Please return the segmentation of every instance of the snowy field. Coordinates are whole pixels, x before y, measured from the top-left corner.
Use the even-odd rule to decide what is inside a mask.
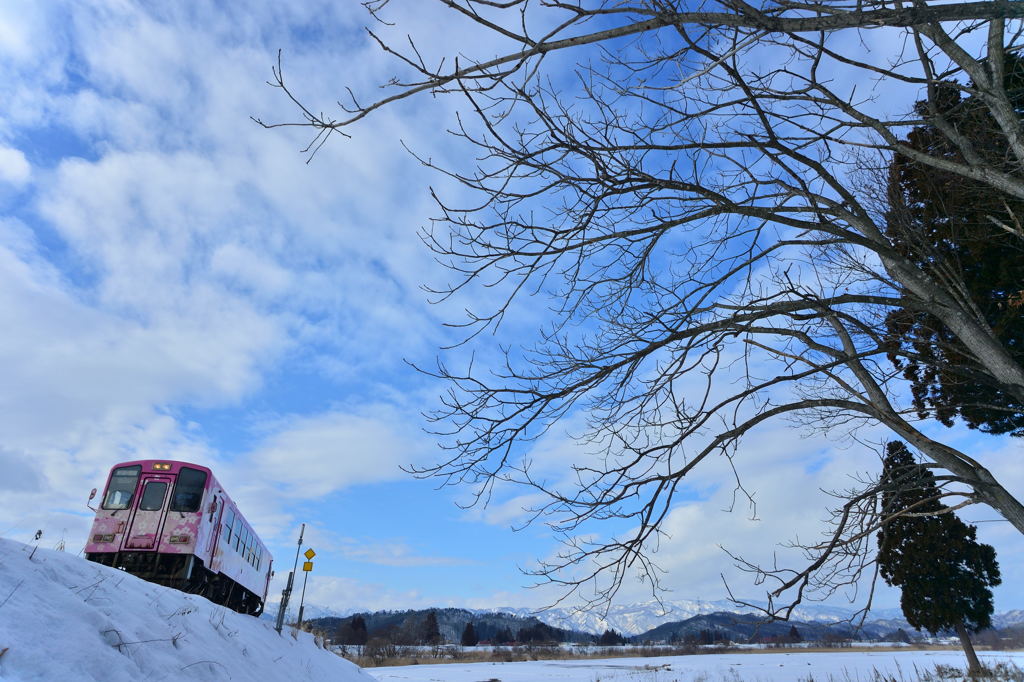
[[[965,668],[964,655],[958,651],[912,651],[896,652],[758,653],[736,653],[687,656],[596,660],[426,665],[366,669],[381,682],[723,682],[829,682],[875,682],[875,670],[907,682],[917,679],[916,671],[934,672],[936,664]],[[1024,668],[1024,652],[978,652],[986,665],[1008,660]]]
[[[308,633],[278,635],[270,622],[230,611],[203,598],[178,592],[66,553],[34,548],[0,538],[0,679],[4,682],[52,681],[71,682],[98,680],[109,682],[184,680],[281,682],[285,681],[374,682],[359,667],[319,647]]]

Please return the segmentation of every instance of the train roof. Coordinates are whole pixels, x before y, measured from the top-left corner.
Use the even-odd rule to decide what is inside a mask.
[[[141,465],[143,469],[154,470],[161,470],[173,473],[179,471],[181,467],[185,466],[205,471],[210,474],[214,473],[209,467],[191,462],[169,459],[157,459],[153,458],[127,461],[116,463],[111,468],[112,470],[118,468],[126,466]],[[146,465],[165,464],[170,465],[170,469],[156,469],[151,466]]]

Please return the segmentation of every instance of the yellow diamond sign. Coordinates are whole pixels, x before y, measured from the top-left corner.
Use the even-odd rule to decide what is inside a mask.
[[[310,560],[309,562],[304,562],[303,565],[303,571],[308,572],[312,571],[313,569],[313,564]]]
[[[315,551],[311,548],[309,549],[307,549],[307,550],[304,554],[307,560],[312,560],[316,555]]]

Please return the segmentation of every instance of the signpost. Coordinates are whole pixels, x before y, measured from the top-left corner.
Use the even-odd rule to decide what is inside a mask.
[[[301,527],[296,554],[295,563],[293,567],[293,571],[289,573],[287,583],[283,591],[275,627],[278,633],[282,631],[285,616],[293,585],[295,571],[297,567],[299,554],[303,540],[305,523]]]
[[[301,630],[303,620],[304,602],[304,597],[309,574],[313,569],[312,559],[317,555],[312,548],[308,548],[304,555],[307,560],[303,564],[304,579],[302,592],[300,600],[300,605],[298,619],[298,626]]]

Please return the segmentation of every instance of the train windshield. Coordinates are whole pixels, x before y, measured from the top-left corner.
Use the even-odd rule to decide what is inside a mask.
[[[127,509],[135,490],[141,469],[139,465],[134,466],[122,467],[115,469],[112,475],[108,489],[102,505],[103,509],[114,510]]]
[[[178,474],[170,509],[171,511],[188,512],[195,512],[199,510],[208,475],[205,472],[187,467],[182,467]]]

